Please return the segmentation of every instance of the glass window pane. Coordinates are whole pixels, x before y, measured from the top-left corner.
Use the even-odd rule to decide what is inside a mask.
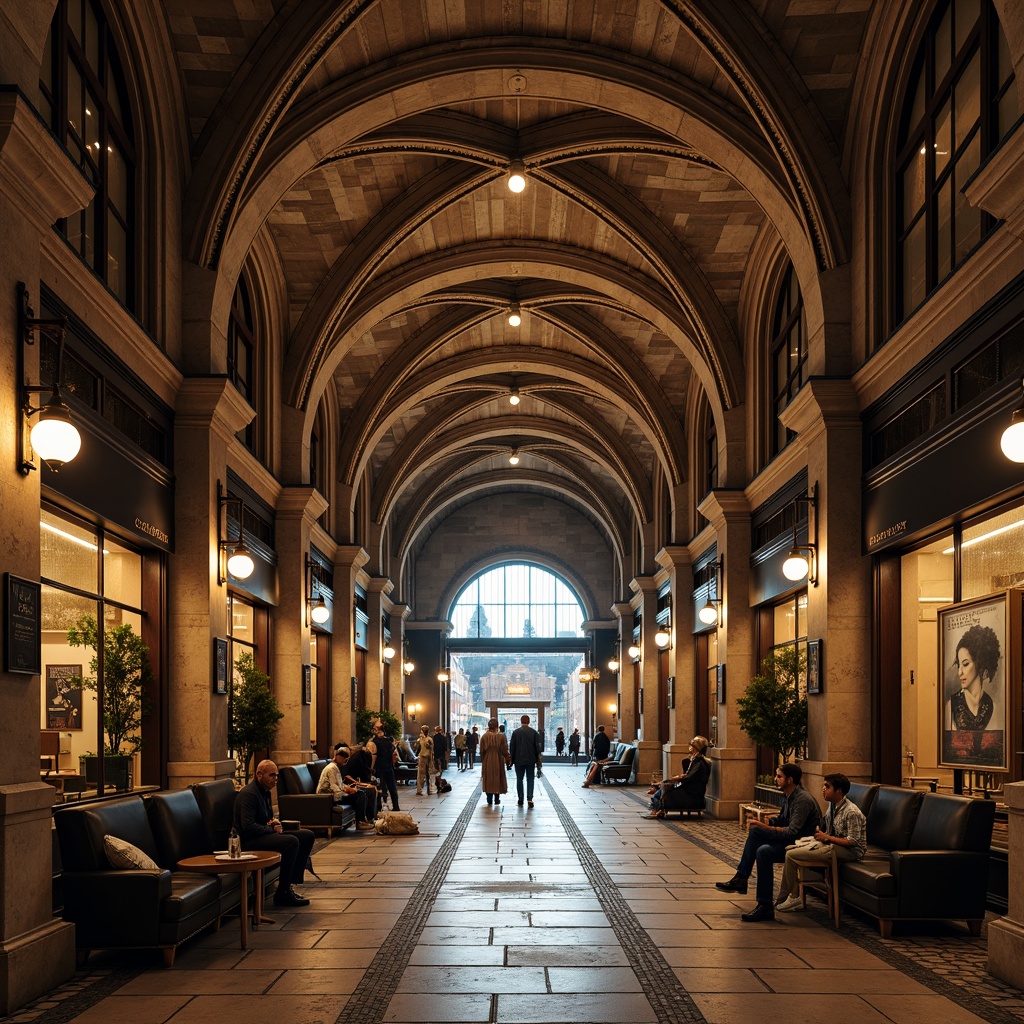
[[[67,68],[68,88],[67,108],[68,124],[69,129],[74,136],[80,140],[84,139],[86,132],[84,121],[85,117],[84,87],[80,73],[69,60]]]
[[[935,133],[934,149],[935,155],[935,176],[939,177],[950,159],[953,147],[952,132],[952,119],[951,102],[947,101],[941,108],[936,116],[934,129]]]
[[[908,133],[918,130],[924,119],[926,106],[926,86],[925,65],[922,60],[917,76],[916,83],[913,87],[911,94],[913,96],[907,121]]]
[[[229,626],[230,636],[234,639],[239,640],[251,645],[255,643],[254,622],[254,608],[239,598],[232,596],[229,600]]]
[[[960,189],[964,183],[979,167],[981,148],[981,136],[979,131],[975,136],[957,164],[955,177],[959,186],[956,192],[955,229],[956,240],[955,253],[955,260],[958,264],[981,240],[981,210],[972,206]]]
[[[981,112],[980,71],[980,52],[976,51],[968,66],[958,79],[955,90],[955,143],[958,149],[963,146],[969,134],[979,124]]]
[[[106,278],[108,286],[123,301],[126,297],[125,293],[127,277],[125,272],[127,257],[127,234],[119,219],[112,212],[108,211],[107,218],[107,274]]]
[[[103,560],[104,572],[104,595],[122,604],[142,609],[142,555],[123,546],[107,536],[104,542]]]
[[[980,12],[978,0],[955,0],[954,5],[955,22],[954,37],[954,45],[957,52],[963,47],[980,16]]]
[[[498,638],[503,638],[507,636],[506,626],[503,605],[496,603],[485,603],[483,606],[483,612],[490,626],[491,631],[490,636]]]
[[[947,178],[939,190],[936,197],[937,219],[937,280],[941,281],[949,274],[952,264],[952,211],[951,207],[952,195],[951,178]]]
[[[918,214],[923,206],[925,197],[925,174],[926,166],[925,151],[923,145],[917,149],[914,157],[904,171],[902,177],[902,227],[904,231]]]
[[[953,37],[951,2],[947,7],[935,34],[934,50],[935,58],[935,72],[934,76],[936,85],[940,84],[951,66]]]
[[[777,646],[795,639],[797,626],[795,603],[792,599],[774,607],[774,645]]]
[[[99,26],[91,2],[86,0],[84,7],[84,37],[82,44],[89,64],[97,74],[100,70],[99,43]]]
[[[555,589],[556,577],[549,573],[537,568],[531,568],[531,598],[534,604],[552,604],[556,601]]]
[[[123,155],[118,147],[108,144],[107,149],[107,183],[108,201],[123,218],[127,214],[128,206],[128,189],[127,166]]]
[[[1024,508],[1019,507],[1010,511],[964,528],[961,549],[961,591],[963,600],[968,600],[1017,586],[1024,577]]]
[[[95,593],[98,589],[97,537],[95,532],[60,518],[44,510],[40,516],[41,574],[42,578],[65,584],[76,589]]]

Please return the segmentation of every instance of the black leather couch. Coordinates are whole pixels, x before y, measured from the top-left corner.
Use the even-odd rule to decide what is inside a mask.
[[[316,769],[320,765],[327,765],[326,761],[317,761],[305,764],[279,767],[279,774],[277,791],[278,813],[281,820],[292,820],[300,822],[302,827],[310,829],[326,829],[328,838],[332,836],[334,829],[342,830],[355,824],[355,813],[352,807],[335,803],[331,793],[315,793],[323,767]]]
[[[603,784],[628,784],[635,780],[635,762],[637,750],[634,744],[618,743],[609,762],[601,766],[598,781]]]
[[[238,876],[197,874],[174,870],[179,857],[213,852],[196,800],[190,791],[153,795],[144,802],[142,796],[62,807],[53,814],[62,860],[63,919],[75,923],[77,957],[81,966],[93,948],[160,948],[163,952],[165,966],[172,966],[177,946],[211,925],[216,926],[224,912],[240,905]],[[106,856],[103,839],[109,834],[138,847],[160,866],[155,870],[114,869]]]
[[[882,937],[890,936],[894,920],[964,919],[973,935],[979,935],[985,912],[991,840],[995,811],[994,801],[928,793],[898,787],[855,784],[849,796],[866,813],[868,849],[864,860],[839,864],[840,894],[842,901],[877,918]]]
[[[403,740],[395,745],[400,759],[395,766],[395,776],[398,784],[415,784],[417,773],[417,758],[407,741]]]

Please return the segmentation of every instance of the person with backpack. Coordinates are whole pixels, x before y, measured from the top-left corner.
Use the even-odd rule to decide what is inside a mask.
[[[425,783],[427,795],[431,793],[430,780],[433,768],[434,756],[433,743],[427,725],[421,725],[420,734],[414,744],[414,748],[417,755],[417,788],[416,795],[422,796]]]
[[[558,726],[555,742],[556,750],[556,755],[560,757],[563,755],[566,743],[566,739],[563,728]]]
[[[578,766],[578,757],[581,745],[581,736],[577,727],[569,738],[568,745],[570,759],[570,763],[574,766]]]

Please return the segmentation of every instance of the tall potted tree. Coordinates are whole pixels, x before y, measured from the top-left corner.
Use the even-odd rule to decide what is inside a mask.
[[[805,751],[807,738],[807,698],[800,695],[799,681],[806,668],[806,653],[799,645],[793,644],[774,649],[762,660],[759,673],[753,677],[744,694],[737,702],[739,724],[755,743],[773,750],[775,765],[782,763],[794,755],[798,757]],[[765,794],[754,792],[761,802],[776,803],[777,792],[772,784]]]
[[[146,709],[146,691],[153,678],[148,658],[148,647],[129,623],[123,623],[103,629],[103,728],[105,735],[104,758],[104,777],[118,790],[128,790],[130,783],[131,756],[142,747],[143,741],[139,732]],[[98,653],[99,633],[96,617],[84,614],[67,633],[67,643],[73,647],[85,647],[97,652],[90,660],[90,676],[71,678],[71,684],[97,692],[99,661]],[[87,780],[97,778],[95,763],[90,765],[86,754],[83,774]]]
[[[231,703],[231,717],[228,737],[230,746],[235,750],[238,766],[236,774],[246,785],[250,780],[251,762],[254,754],[270,746],[278,723],[283,717],[269,686],[269,676],[258,667],[251,652],[245,651],[234,661],[239,680],[233,689]]]

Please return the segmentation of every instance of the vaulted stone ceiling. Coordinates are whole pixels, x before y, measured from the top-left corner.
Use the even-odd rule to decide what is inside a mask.
[[[871,3],[792,0],[317,0],[165,0],[180,66],[194,159],[189,229],[193,259],[207,266],[238,267],[257,238],[269,239],[284,283],[288,335],[282,399],[311,415],[329,390],[339,419],[339,477],[353,487],[372,482],[374,514],[398,555],[468,495],[513,488],[561,493],[601,524],[618,553],[629,550],[632,522],[651,521],[656,466],[675,489],[689,477],[684,411],[702,389],[717,414],[744,402],[741,303],[752,248],[780,242],[820,268],[842,261],[846,225],[838,170],[848,93]],[[519,196],[506,188],[506,167],[516,155],[527,164],[528,186]],[[503,315],[512,301],[523,308],[523,325],[511,329]],[[524,454],[514,472],[506,460],[512,446]],[[524,396],[515,410],[506,401],[512,385]]]

